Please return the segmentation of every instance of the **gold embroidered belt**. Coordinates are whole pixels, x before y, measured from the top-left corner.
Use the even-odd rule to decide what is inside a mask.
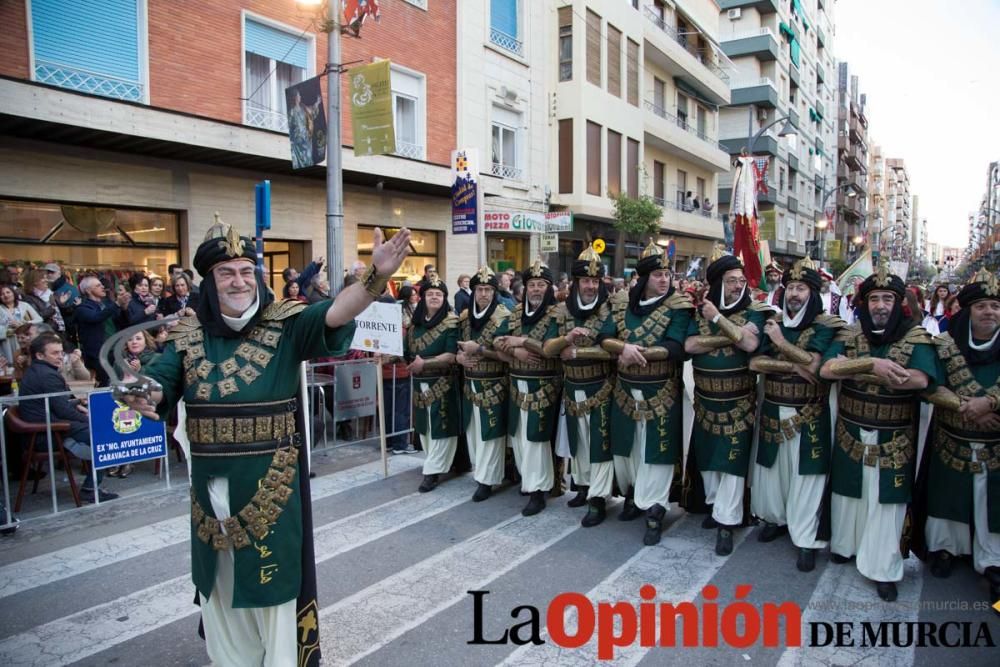
[[[575,382],[585,382],[602,380],[608,378],[611,374],[611,364],[607,362],[581,362],[565,361],[562,366],[565,378]]]
[[[911,396],[901,395],[892,397],[870,394],[858,393],[843,385],[838,401],[839,416],[847,421],[867,429],[899,429],[912,427],[914,415],[914,408]]]
[[[606,402],[609,398],[615,385],[615,383],[609,379],[604,382],[600,389],[588,398],[582,401],[576,401],[572,396],[572,392],[568,391],[564,392],[564,400],[566,408],[566,414],[572,416],[577,417],[587,415],[596,407]]]
[[[488,377],[482,378],[466,376],[468,380],[475,380],[482,383],[480,392],[473,392],[471,382],[465,382],[463,389],[464,396],[475,406],[481,408],[491,408],[501,403],[506,399],[507,389],[506,377],[502,376],[498,377]],[[482,382],[486,380],[491,382]]]
[[[191,491],[191,517],[198,539],[219,551],[231,548],[238,550],[251,545],[250,534],[260,541],[267,536],[293,492],[292,484],[297,466],[298,447],[289,447],[275,451],[268,471],[259,482],[257,491],[247,504],[235,514],[221,521],[207,514],[196,498],[193,487]]]
[[[694,373],[695,386],[699,394],[710,400],[723,400],[746,397],[754,388],[754,376],[750,374],[747,368],[738,369],[714,372],[708,372],[696,369]]]
[[[734,436],[752,429],[755,422],[754,403],[748,395],[734,400],[735,406],[731,409],[717,412],[706,410],[702,402],[696,400],[694,407],[695,418],[706,432],[718,436]]]
[[[413,376],[415,381],[428,380],[433,380],[442,377],[450,376],[453,372],[453,368],[439,368],[441,369],[426,370],[419,375],[415,374]]]
[[[629,381],[641,383],[648,382],[661,382],[680,377],[680,366],[673,361],[649,361],[645,367],[634,365],[628,366],[620,369],[617,375],[621,378]]]
[[[865,466],[899,470],[905,467],[914,456],[913,440],[908,431],[899,432],[887,443],[872,445],[866,445],[849,433],[843,421],[838,418],[836,433],[836,440],[841,449],[855,462],[861,462]]]
[[[219,453],[227,446],[280,441],[296,433],[296,400],[288,400],[254,403],[212,403],[194,403],[186,406],[187,414],[186,427],[193,454],[211,455],[213,448],[219,448]]]
[[[934,414],[935,422],[941,425],[949,434],[962,440],[987,443],[1000,442],[1000,433],[979,423],[966,420],[962,414],[951,410],[935,409]]]
[[[787,375],[775,376],[769,375],[765,377],[764,395],[765,400],[777,405],[782,405],[792,407],[800,407],[828,398],[828,386],[822,383],[814,385],[800,377]]]
[[[1000,470],[1000,441],[995,440],[978,449],[974,449],[965,442],[957,439],[939,424],[935,423],[935,427],[933,436],[935,449],[939,458],[944,465],[958,472],[966,472],[977,474],[987,470],[993,471]]]
[[[414,394],[414,406],[421,409],[429,407],[431,404],[445,396],[451,388],[453,383],[452,375],[448,374],[436,377],[426,392],[420,391],[418,385]],[[414,378],[418,381],[424,378]]]
[[[476,365],[474,369],[465,369],[465,375],[467,378],[472,377],[479,379],[490,379],[497,376],[502,376],[506,374],[507,369],[505,363],[487,359],[482,359]]]
[[[522,410],[538,412],[545,410],[556,403],[561,389],[561,377],[557,375],[536,376],[528,376],[516,375],[512,373],[510,377],[510,401]],[[539,388],[535,392],[522,393],[517,386],[518,379],[523,380],[541,380]]]
[[[614,396],[617,404],[624,414],[635,421],[646,421],[658,417],[665,417],[672,408],[676,399],[679,386],[676,377],[665,381],[663,386],[659,388],[654,396],[644,400],[637,400],[618,383],[614,385]]]
[[[557,359],[551,359],[543,358],[539,363],[531,362],[526,362],[516,359],[507,365],[512,373],[515,369],[520,374],[541,372],[547,375],[552,375],[558,372],[559,363]]]
[[[804,406],[799,409],[797,414],[788,419],[781,420],[765,416],[761,416],[761,436],[765,443],[775,443],[779,444],[794,439],[800,432],[802,425],[813,421],[822,414],[822,403],[812,403]]]

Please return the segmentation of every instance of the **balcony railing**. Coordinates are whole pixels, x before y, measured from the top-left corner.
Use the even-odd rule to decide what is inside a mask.
[[[680,128],[696,136],[703,141],[721,150],[726,150],[718,144],[714,138],[710,137],[707,133],[700,131],[695,127],[649,100],[645,100],[644,104],[646,109],[654,114],[675,124]]]
[[[495,28],[491,28],[490,33],[490,41],[497,46],[519,56],[523,56],[523,42],[519,40],[515,37]]]
[[[397,156],[420,160],[424,159],[424,146],[417,144],[407,142],[396,139],[396,149],[393,154]]]
[[[739,77],[731,80],[730,85],[730,89],[751,88],[761,86],[768,86],[776,90],[778,90],[773,80],[768,77]]]
[[[688,39],[688,35],[681,35],[674,27],[667,24],[664,19],[657,15],[650,6],[645,6],[645,13],[648,19],[663,32],[686,50],[705,67],[716,76],[725,83],[729,83],[729,78],[728,74],[712,61],[711,57],[706,57],[706,55],[692,49]]]
[[[523,170],[519,168],[510,165],[506,165],[498,162],[493,162],[491,173],[495,176],[508,180],[523,181]]]
[[[112,98],[139,102],[143,101],[143,84],[139,81],[126,80],[71,67],[51,61],[36,59],[35,64],[35,81],[86,93],[99,95]]]
[[[248,101],[246,105],[244,121],[246,125],[286,133],[288,132],[287,115],[283,112],[263,107]]]
[[[652,199],[656,204],[665,209],[673,209],[703,218],[713,220],[721,220],[721,216],[712,211],[707,211],[702,208],[695,209],[685,204],[676,201],[654,196]]]

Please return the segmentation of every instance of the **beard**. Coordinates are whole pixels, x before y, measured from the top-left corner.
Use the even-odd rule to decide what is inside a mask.
[[[801,310],[805,303],[801,299],[795,298],[788,298],[785,305],[788,313],[793,316],[797,314]]]
[[[880,311],[878,312],[871,312],[872,323],[876,330],[882,329],[887,325],[892,311]]]
[[[220,304],[223,308],[232,312],[242,315],[254,302],[256,295],[255,289],[251,289],[244,292],[220,293],[218,296]]]
[[[767,280],[766,283],[769,289],[769,291],[773,291],[777,289],[780,283],[780,280]]]
[[[528,296],[528,305],[532,311],[536,310],[542,303],[544,299],[544,295],[540,296]]]

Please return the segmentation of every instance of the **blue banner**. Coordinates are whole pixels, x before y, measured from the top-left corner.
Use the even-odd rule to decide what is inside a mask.
[[[452,210],[453,234],[476,234],[479,209],[479,194],[478,183],[479,177],[478,152],[474,149],[452,151]]]
[[[124,403],[115,401],[109,391],[90,393],[89,398],[89,414],[94,468],[98,469],[164,457],[167,453],[166,431],[164,422],[150,419],[135,411]]]

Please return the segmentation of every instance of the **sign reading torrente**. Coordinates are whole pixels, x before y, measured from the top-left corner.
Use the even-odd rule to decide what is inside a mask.
[[[396,356],[403,356],[402,327],[402,310],[400,304],[374,302],[355,318],[356,328],[350,349]]]
[[[553,212],[549,213],[529,212],[519,212],[492,210],[484,211],[484,229],[489,232],[530,233],[555,233],[572,231],[572,214],[567,212]]]

